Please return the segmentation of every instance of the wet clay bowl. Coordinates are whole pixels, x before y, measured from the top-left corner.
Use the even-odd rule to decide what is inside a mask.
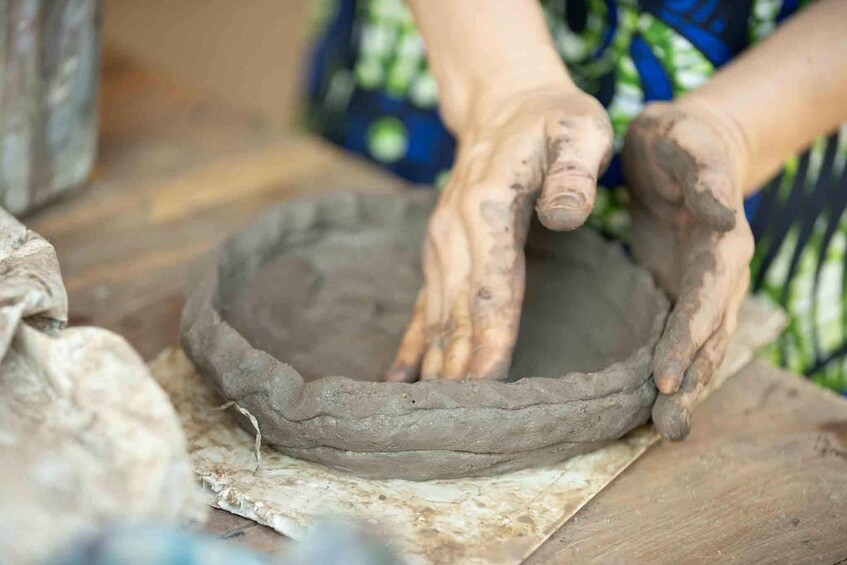
[[[561,235],[534,226],[527,245],[527,289],[518,343],[508,381],[387,383],[379,382],[398,345],[421,282],[418,251],[436,195],[422,190],[375,195],[344,193],[280,204],[223,244],[212,268],[190,297],[181,320],[182,345],[208,384],[257,418],[264,441],[287,454],[367,477],[419,480],[491,474],[556,462],[598,448],[647,421],[656,392],[650,376],[651,356],[668,312],[668,303],[647,272],[631,263],[620,248],[587,228]]]

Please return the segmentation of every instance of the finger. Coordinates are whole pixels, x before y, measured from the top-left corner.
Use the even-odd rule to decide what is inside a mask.
[[[525,278],[524,245],[533,203],[531,199],[522,198],[511,201],[487,200],[480,208],[480,218],[468,223],[473,228],[469,239],[473,268],[470,278],[469,306],[473,330],[471,360],[468,367],[467,378],[488,379],[501,379],[506,378],[516,338],[524,290]]]
[[[440,378],[457,380],[464,379],[470,357],[472,331],[468,305],[469,289],[469,279],[471,259],[466,238],[453,238],[448,247],[436,247],[439,256],[449,258],[449,267],[444,269],[442,279],[444,290],[443,302],[446,318],[443,323],[441,339],[441,357]],[[464,223],[464,218],[460,216],[455,220]]]
[[[679,297],[668,319],[662,336],[656,348],[653,369],[654,379],[657,387],[663,394],[671,394],[679,388],[685,371],[690,365],[695,355],[721,323],[729,297],[727,276],[718,273],[726,270],[717,264],[716,252],[712,249],[704,252],[697,256],[686,266],[687,271],[683,276]]]
[[[426,344],[420,374],[421,380],[427,380],[439,377],[441,372],[442,346],[442,338],[445,321],[442,308],[443,298],[443,287],[442,268],[437,247],[433,242],[429,241],[425,244],[424,253],[424,272],[427,283],[427,298],[425,304],[425,319],[424,336]]]
[[[472,341],[472,328],[469,309],[469,293],[466,285],[463,290],[459,292],[450,314],[450,321],[448,327],[448,332],[445,338],[446,343],[443,354],[442,378],[452,380],[465,379],[471,357]]]
[[[690,431],[690,414],[705,390],[718,380],[717,376],[726,353],[730,340],[736,329],[738,310],[749,285],[749,268],[742,277],[729,304],[722,324],[703,346],[686,372],[679,390],[672,395],[660,395],[653,407],[653,420],[657,429],[663,437],[673,440],[685,439]]]
[[[421,369],[421,380],[431,380],[440,378],[442,373],[443,353],[442,337],[440,331],[436,335],[429,340],[426,352],[423,359]]]
[[[467,372],[467,379],[481,379],[502,380],[507,377],[517,336],[523,292],[523,261],[521,257],[517,270],[521,272],[520,277],[501,280],[499,285],[490,280],[485,284],[477,284],[475,293],[471,298],[471,308],[473,323],[473,335],[471,343],[472,355]]]
[[[445,237],[440,233],[436,232],[434,236],[429,236],[424,243],[422,257],[422,265],[425,283],[426,297],[424,310],[425,318],[425,329],[440,325],[443,319],[443,300],[444,294],[443,271],[438,247],[434,241],[434,237]],[[433,235],[433,231],[443,229],[435,222],[436,218],[431,217],[429,231]]]
[[[677,304],[671,314],[661,339],[656,348],[654,363],[654,382],[662,394],[672,394],[679,389],[686,369],[690,366],[696,353],[714,331],[719,321],[716,312],[718,308],[709,306],[706,311],[695,311],[698,298],[688,295],[682,297],[682,302]]]
[[[407,327],[394,360],[385,375],[385,381],[394,382],[413,382],[418,376],[426,344],[424,335],[425,321],[425,290],[420,290],[411,320]]]
[[[469,379],[503,380],[507,378],[511,362],[511,358],[514,347],[514,343],[509,330],[504,331],[497,328],[485,327],[479,329],[475,329],[472,344],[472,355],[466,376]]]
[[[750,277],[750,269],[746,268],[737,284],[724,318],[723,326],[727,334],[727,339],[730,340],[735,333],[737,328],[737,321],[741,305],[749,289]],[[723,358],[719,359],[714,371],[709,374],[705,374],[704,387],[705,391],[713,390],[722,384],[724,380],[728,377],[727,373],[720,371]]]
[[[660,394],[653,406],[652,415],[656,428],[663,437],[673,440],[680,440],[686,438],[690,430],[690,414],[699,396],[720,365],[724,357],[731,333],[723,324],[707,341],[698,353],[691,365],[685,372],[680,388],[674,393],[670,395]]]
[[[536,207],[539,219],[547,228],[559,231],[573,230],[581,226],[589,216],[595,202],[597,178],[608,163],[612,147],[612,132],[607,120],[596,118],[572,118],[553,121],[546,126],[547,146],[547,169],[542,187],[541,195]]]
[[[702,125],[690,119],[682,118],[675,122],[669,135],[658,138],[655,145],[657,157],[665,166],[681,187],[686,206],[695,219],[714,230],[724,232],[732,230],[736,223],[734,199],[739,192],[734,185],[733,177],[728,160]]]

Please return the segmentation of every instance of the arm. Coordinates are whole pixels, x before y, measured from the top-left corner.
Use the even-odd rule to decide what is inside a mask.
[[[816,137],[830,132],[847,120],[847,0],[819,0],[789,20],[770,36],[719,71],[710,81],[681,100],[682,107],[688,104],[709,108],[735,122],[743,136],[748,161],[742,183],[745,196],[750,194],[779,170],[785,160],[805,149]]]
[[[410,0],[409,4],[426,46],[429,65],[439,87],[441,113],[452,133],[458,133],[467,122],[467,114],[472,109],[479,111],[489,110],[495,99],[509,96],[514,90],[557,85],[564,89],[576,89],[551,41],[538,2],[531,0],[463,0],[458,2],[450,0]]]
[[[708,84],[670,104],[651,104],[631,125],[624,144],[623,165],[633,203],[632,247],[635,258],[648,267],[676,302],[655,352],[653,374],[661,394],[653,409],[653,419],[662,434],[671,438],[684,438],[689,429],[689,416],[698,396],[722,362],[730,336],[734,333],[738,309],[749,285],[749,266],[754,247],[751,230],[744,213],[743,199],[773,175],[787,158],[798,153],[818,136],[827,133],[847,119],[847,0],[821,0],[793,18],[767,39],[717,73]]]
[[[534,206],[543,225],[556,230],[574,229],[584,223],[594,204],[597,178],[611,154],[612,131],[603,108],[596,100],[577,89],[554,49],[536,0],[411,0],[411,6],[427,47],[429,64],[439,86],[441,115],[459,142],[454,168],[430,220],[423,251],[424,284],[413,316],[386,379],[391,380],[489,378],[506,378],[518,330],[524,291],[524,246]]]

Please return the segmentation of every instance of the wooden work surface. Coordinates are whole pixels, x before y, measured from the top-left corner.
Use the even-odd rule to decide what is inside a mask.
[[[207,250],[269,205],[287,197],[329,189],[394,190],[403,183],[313,138],[271,129],[262,119],[196,95],[156,75],[139,70],[132,61],[107,50],[102,78],[100,157],[91,185],[82,192],[24,220],[56,245],[69,293],[72,324],[100,325],[123,335],[148,359],[175,342],[182,300]],[[591,502],[534,554],[527,563],[571,562],[686,563],[697,561],[763,561],[847,563],[847,401],[800,378],[758,361],[752,363],[705,402],[694,417],[694,429],[687,442],[655,446]],[[217,510],[208,531],[262,550],[276,549],[284,540],[270,530]]]

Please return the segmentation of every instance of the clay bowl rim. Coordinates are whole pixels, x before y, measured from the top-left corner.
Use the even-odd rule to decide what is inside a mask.
[[[301,234],[318,223],[335,228],[352,227],[364,219],[391,226],[414,212],[430,211],[438,194],[415,190],[389,193],[326,193],[320,196],[285,201],[273,207],[248,228],[227,239],[203,280],[191,295],[183,311],[180,334],[183,347],[204,377],[226,399],[255,408],[260,404],[273,413],[275,423],[284,427],[310,423],[317,418],[333,418],[353,424],[369,418],[386,420],[380,425],[389,426],[389,421],[423,410],[454,411],[458,414],[491,409],[517,411],[539,407],[588,403],[618,395],[635,398],[626,405],[640,412],[656,398],[651,376],[652,352],[661,335],[670,304],[646,271],[630,263],[627,269],[640,270],[639,284],[646,285],[646,293],[655,300],[656,314],[647,340],[623,360],[594,372],[570,372],[558,377],[528,377],[512,382],[488,381],[422,381],[410,383],[363,382],[342,376],[326,376],[307,382],[295,368],[261,350],[255,348],[221,316],[218,295],[222,256],[239,252],[258,231],[280,232],[280,225],[287,221],[286,234]],[[304,449],[325,447],[353,452],[366,452],[393,447],[394,441],[375,443],[367,438],[351,442],[313,431],[298,438],[283,432],[269,442],[284,449]],[[603,241],[598,234],[590,234],[604,246],[607,254],[623,255],[620,245]],[[599,441],[617,439],[635,426],[624,425],[610,437],[581,439],[575,441]],[[455,449],[450,446],[426,445],[402,446],[411,449]],[[356,395],[367,395],[369,403],[356,402]],[[379,214],[369,213],[370,207],[377,207]],[[259,264],[267,262],[267,253]]]

